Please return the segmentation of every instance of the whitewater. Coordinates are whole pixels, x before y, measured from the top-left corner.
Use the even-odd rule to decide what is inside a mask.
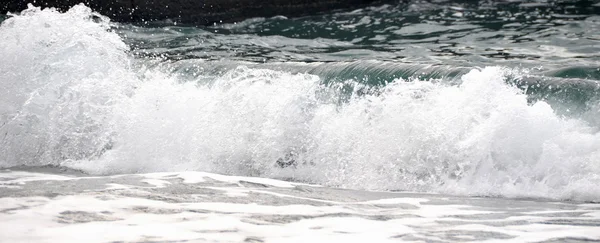
[[[0,193],[1,241],[163,242],[168,241],[226,242],[374,241],[484,241],[509,240],[517,242],[600,240],[600,129],[598,79],[546,77],[535,68],[500,65],[464,66],[396,63],[384,60],[359,60],[350,62],[254,61],[245,60],[171,59],[163,54],[137,49],[127,38],[141,39],[144,31],[111,21],[81,4],[63,12],[31,6],[21,13],[8,16],[0,25]],[[318,39],[299,41],[297,46],[345,45],[342,41]],[[367,80],[352,73],[362,67],[383,77],[384,81]],[[574,88],[582,101],[559,95]],[[384,70],[401,70],[403,75],[387,75]],[[158,32],[147,38],[167,39]],[[8,233],[7,229],[18,222],[20,226]],[[114,233],[94,237],[103,230]],[[271,46],[266,39],[253,40]],[[267,20],[253,19],[244,24]]]

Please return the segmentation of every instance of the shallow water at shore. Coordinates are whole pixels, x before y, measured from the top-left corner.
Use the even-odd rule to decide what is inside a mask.
[[[14,242],[73,242],[78,241],[101,242],[295,242],[341,240],[349,242],[362,242],[366,240],[381,242],[461,242],[465,241],[490,242],[502,241],[519,242],[586,242],[600,240],[600,204],[594,204],[525,199],[477,198],[435,194],[346,190],[260,178],[228,176],[201,172],[183,172],[106,176],[78,176],[51,172],[46,168],[46,173],[3,170],[0,174],[0,226],[11,231],[0,230],[0,238]]]

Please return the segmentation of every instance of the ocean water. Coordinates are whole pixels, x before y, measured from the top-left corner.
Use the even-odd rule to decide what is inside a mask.
[[[297,18],[280,16],[200,27],[186,26],[174,22],[116,23],[80,3],[65,12],[31,6],[22,13],[0,16],[0,222],[0,241],[73,242],[244,242],[368,241],[451,242],[464,241],[561,242],[600,241],[600,115],[600,3],[596,1],[405,1],[353,10],[335,11]],[[17,222],[17,230],[7,230]]]

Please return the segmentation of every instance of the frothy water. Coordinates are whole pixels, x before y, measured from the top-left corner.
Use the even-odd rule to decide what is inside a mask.
[[[220,175],[203,172],[167,172],[131,175],[96,176],[76,176],[1,170],[0,175],[0,225],[4,230],[0,230],[0,236],[4,241],[19,242],[109,242],[121,241],[136,242],[152,241],[171,242],[325,242],[331,241],[358,242],[372,241],[377,242],[464,242],[468,241],[553,242],[593,242],[600,239],[600,205],[592,203],[554,202],[542,200],[513,200],[494,198],[464,197],[424,193],[360,191],[314,186],[262,178]]]
[[[184,77],[154,65],[156,59],[133,55],[107,18],[95,14],[84,5],[77,5],[65,13],[34,8],[5,20],[0,27],[0,79],[3,87],[0,91],[0,167],[29,166],[63,166],[94,174],[114,174],[189,170],[284,179],[357,189],[422,191],[485,196],[518,197],[538,197],[555,199],[600,201],[600,124],[589,118],[596,114],[598,106],[590,105],[585,114],[565,115],[557,111],[558,107],[543,100],[532,100],[525,89],[517,87],[508,81],[527,76],[526,71],[503,67],[474,68],[458,78],[396,78],[381,86],[371,86],[352,78],[329,83],[316,74],[279,70],[253,65],[236,65],[221,72],[199,72]],[[210,69],[214,63],[201,61],[196,64]]]

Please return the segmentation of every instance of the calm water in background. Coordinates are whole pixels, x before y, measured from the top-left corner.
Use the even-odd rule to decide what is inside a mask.
[[[137,28],[130,26],[121,26],[120,32],[138,53],[166,54],[171,60],[199,58],[214,60],[233,60],[259,62],[326,62],[362,60],[392,61],[411,64],[431,64],[468,67],[492,65],[506,65],[512,67],[543,67],[547,70],[563,68],[565,64],[592,67],[598,63],[597,34],[599,5],[588,1],[545,1],[541,2],[515,1],[482,1],[474,3],[456,3],[452,1],[412,1],[412,2],[372,7],[346,12],[337,12],[292,19],[281,16],[270,18],[256,18],[233,24],[221,24],[205,28],[168,27],[164,28]],[[584,77],[597,77],[592,74]]]

